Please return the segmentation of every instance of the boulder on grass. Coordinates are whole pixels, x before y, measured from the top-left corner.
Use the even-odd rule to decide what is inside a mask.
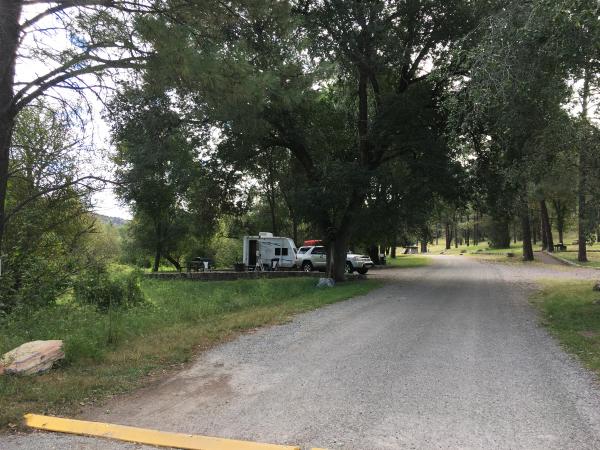
[[[595,284],[593,288],[593,291],[599,291],[600,293],[600,282],[599,282]]]
[[[0,359],[0,374],[4,373],[16,375],[31,375],[43,372],[50,369],[55,361],[65,358],[62,340],[48,340],[46,341],[36,341],[28,342],[4,354]]]
[[[319,280],[317,284],[317,287],[320,288],[328,287],[330,288],[335,286],[335,280],[334,280],[330,278],[319,278]]]

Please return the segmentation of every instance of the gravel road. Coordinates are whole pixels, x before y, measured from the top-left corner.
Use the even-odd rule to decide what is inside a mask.
[[[380,271],[372,276],[387,277],[391,283],[367,295],[300,315],[288,324],[257,330],[202,354],[192,366],[154,386],[120,398],[99,409],[85,413],[87,419],[166,430],[333,449],[467,448],[600,449],[600,394],[595,379],[567,355],[537,322],[536,316],[526,299],[535,278],[600,278],[600,272],[550,266],[507,265],[481,262],[468,257],[436,257],[433,265],[424,268]],[[100,440],[42,433],[0,437],[0,449],[141,448]]]

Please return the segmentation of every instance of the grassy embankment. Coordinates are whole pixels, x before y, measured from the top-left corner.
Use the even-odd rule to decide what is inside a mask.
[[[386,264],[390,266],[396,267],[407,268],[422,267],[431,264],[431,259],[426,256],[420,255],[406,255],[398,254],[395,259],[390,257],[386,258]]]
[[[478,255],[478,254],[484,256],[487,254],[503,256],[507,253],[513,253],[517,257],[522,257],[522,242],[512,243],[511,244],[510,248],[496,249],[490,248],[487,242],[482,242],[477,245],[472,244],[468,246],[463,244],[455,247],[454,242],[450,249],[445,249],[445,244],[443,240],[440,240],[438,245],[430,245],[428,248],[431,253],[438,254],[444,252],[444,254],[457,255],[457,254]],[[538,246],[534,246],[534,250],[538,250]]]
[[[56,368],[45,374],[29,377],[0,376],[0,431],[10,423],[17,425],[25,412],[60,414],[75,414],[82,406],[93,403],[113,394],[128,391],[148,381],[147,375],[154,374],[165,368],[188,361],[196,353],[245,330],[264,325],[285,322],[294,314],[363,294],[379,286],[380,282],[372,280],[339,284],[334,289],[316,289],[316,279],[275,279],[201,283],[187,280],[146,280],[141,284],[148,301],[147,305],[104,314],[89,306],[76,305],[69,301],[28,314],[0,319],[0,354],[28,341],[39,339],[61,339],[65,341],[66,359]]]
[[[589,261],[586,263],[582,263],[577,260],[578,254],[576,251],[559,252],[557,255],[558,256],[565,259],[585,267],[593,267],[600,268],[600,251],[589,251],[590,249],[588,248],[587,256]],[[600,247],[597,243],[592,250],[600,250]]]
[[[554,336],[558,339],[566,350],[578,356],[582,362],[600,376],[600,292],[592,291],[593,281],[562,281],[560,282],[546,282],[542,291],[534,296],[531,300],[541,309],[543,322]]]

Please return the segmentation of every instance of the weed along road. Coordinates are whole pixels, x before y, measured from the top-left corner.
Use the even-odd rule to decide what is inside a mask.
[[[575,449],[600,448],[600,396],[592,376],[562,350],[540,325],[528,300],[528,282],[535,277],[588,277],[588,272],[549,267],[493,264],[464,257],[436,257],[432,265],[421,268],[379,271],[373,275],[390,279],[388,284],[372,293],[301,315],[287,324],[254,331],[202,354],[191,366],[159,383],[85,413],[83,419],[177,432],[331,449],[478,448]],[[32,434],[0,437],[0,449],[46,448],[140,448],[133,445],[88,438],[37,432]]]

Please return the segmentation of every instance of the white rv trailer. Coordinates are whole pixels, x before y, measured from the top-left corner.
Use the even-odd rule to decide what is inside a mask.
[[[245,236],[243,239],[243,263],[251,270],[257,268],[263,269],[282,268],[294,268],[296,261],[296,247],[294,242],[291,238],[283,237],[275,237],[271,232],[260,232],[258,236]]]

